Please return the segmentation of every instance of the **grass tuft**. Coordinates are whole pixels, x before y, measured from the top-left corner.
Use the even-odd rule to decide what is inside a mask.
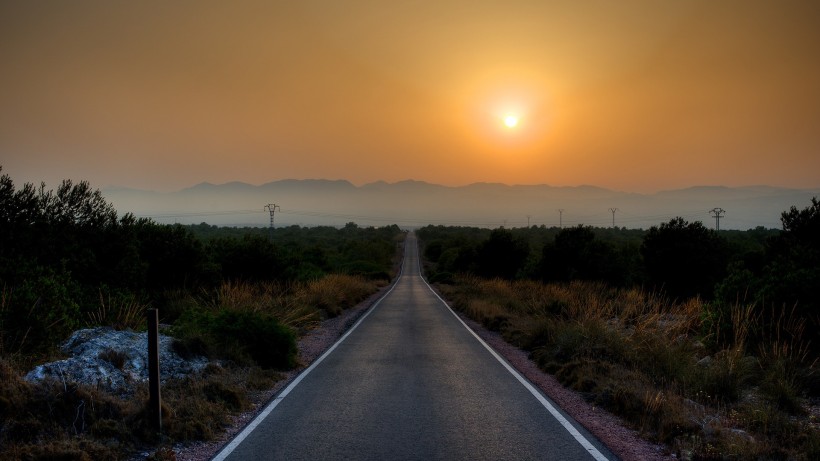
[[[653,293],[635,289],[617,289],[598,283],[578,282],[546,284],[530,281],[485,280],[471,276],[458,276],[453,283],[438,287],[456,308],[488,328],[499,331],[507,341],[530,352],[535,362],[565,385],[580,392],[586,399],[615,413],[651,440],[667,443],[680,459],[817,459],[818,424],[806,412],[808,399],[818,397],[818,359],[812,356],[804,326],[785,309],[764,317],[754,305],[712,306],[696,298],[675,302]]]
[[[105,326],[110,326],[117,330],[123,330],[127,329],[136,330],[144,329],[145,325],[145,315],[148,305],[140,302],[132,296],[106,294],[99,290],[99,305],[97,310],[88,313],[88,327]]]

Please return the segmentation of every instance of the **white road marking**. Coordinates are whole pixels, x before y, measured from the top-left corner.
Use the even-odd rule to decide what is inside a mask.
[[[500,363],[535,397],[582,446],[597,461],[610,461],[565,418],[537,389],[480,337],[463,321],[447,303],[445,300],[438,295],[421,275],[419,264],[419,276],[428,288],[473,337],[479,341],[493,356]]]
[[[394,289],[403,275],[404,267],[403,263],[400,272],[393,286],[338,340],[306,369],[301,373],[252,421],[229,443],[214,457],[211,461],[224,461],[256,428],[297,385],[350,335],[379,305]],[[464,327],[474,337],[506,368],[558,421],[587,451],[597,461],[610,461],[601,453],[527,380],[472,330],[432,288],[421,274],[421,264],[419,260],[417,266],[420,277],[427,287],[436,297]],[[415,250],[418,259],[417,246]]]
[[[268,404],[262,412],[258,415],[228,444],[211,460],[214,461],[224,461],[256,428],[278,405],[299,383],[331,353],[361,324],[363,320],[373,312],[379,305],[394,289],[403,275],[404,264],[402,264],[397,278],[393,285],[382,297],[378,299],[368,311],[363,315],[359,319],[352,327],[306,369],[301,373],[272,401]]]

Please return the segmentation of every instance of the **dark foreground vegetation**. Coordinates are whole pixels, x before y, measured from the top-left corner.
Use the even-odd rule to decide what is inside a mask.
[[[280,372],[297,366],[296,339],[324,318],[335,316],[369,296],[392,278],[398,243],[404,235],[397,226],[361,228],[352,223],[341,229],[329,227],[276,229],[271,237],[266,229],[234,229],[209,226],[168,226],[130,215],[120,216],[101,194],[86,183],[65,181],[54,191],[27,183],[18,189],[6,174],[0,180],[0,459],[52,459],[69,460],[126,459],[137,450],[151,450],[181,441],[208,440],[221,432],[231,414],[249,408],[252,393],[269,388],[281,377]],[[168,382],[163,388],[163,433],[160,437],[148,426],[146,415],[147,389],[137,389],[134,398],[118,397],[90,387],[59,381],[31,383],[21,378],[36,364],[62,358],[57,347],[75,329],[98,326],[144,330],[146,308],[159,308],[164,333],[177,337],[176,348],[181,354],[204,355],[214,361],[199,375]],[[158,450],[154,458],[174,459],[171,451]]]
[[[592,403],[620,416],[649,439],[666,444],[681,460],[820,460],[820,377],[818,373],[820,286],[820,203],[815,198],[808,207],[782,213],[783,230],[714,231],[678,218],[645,231],[580,227],[564,229],[549,228],[485,229],[432,226],[420,229],[426,273],[457,309],[503,335],[507,341],[529,352],[540,367],[583,395]]]

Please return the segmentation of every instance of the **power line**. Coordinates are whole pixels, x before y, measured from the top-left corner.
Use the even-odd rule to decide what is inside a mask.
[[[492,217],[454,219],[445,217],[407,217],[376,215],[350,214],[294,209],[283,209],[274,204],[270,204],[280,214],[291,216],[302,216],[310,218],[320,218],[364,222],[397,224],[398,225],[446,225],[463,226],[494,227],[498,225],[498,221],[493,221]],[[651,222],[659,222],[678,216],[688,220],[704,220],[715,211],[682,210],[682,213],[657,214],[632,214],[615,208],[616,212],[623,213],[618,222],[624,225],[636,223],[644,223],[648,226]],[[260,215],[260,209],[255,210],[243,209],[216,211],[184,212],[163,212],[155,214],[141,214],[136,216],[141,217],[160,219],[177,219],[239,215]],[[614,216],[606,216],[604,211],[595,214],[585,215],[571,215],[567,222],[568,226],[583,224],[603,227],[609,224],[614,226]],[[504,220],[503,225],[522,223],[539,224],[538,220],[530,216],[529,220],[524,222]],[[559,227],[563,228],[563,213],[568,209],[556,209],[559,213]],[[726,211],[718,208],[721,218]],[[268,206],[263,208],[270,213]],[[609,212],[614,214],[610,208]]]

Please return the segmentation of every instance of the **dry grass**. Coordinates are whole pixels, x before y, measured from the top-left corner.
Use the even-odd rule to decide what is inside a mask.
[[[247,409],[254,395],[269,388],[282,377],[279,373],[252,365],[209,365],[202,373],[185,379],[171,381],[163,386],[163,438],[159,439],[148,426],[146,413],[147,389],[138,389],[135,398],[126,401],[96,389],[59,382],[31,384],[21,378],[30,367],[31,358],[17,354],[13,357],[0,351],[0,460],[57,459],[86,460],[131,458],[136,450],[156,450],[152,459],[173,459],[165,443],[212,439],[222,432],[231,414]],[[381,283],[346,275],[334,275],[302,284],[225,282],[214,290],[193,295],[180,292],[173,295],[171,309],[177,311],[192,310],[216,313],[227,311],[260,313],[272,317],[295,332],[304,332],[316,326],[323,317],[334,315],[358,303],[376,291]],[[119,300],[101,294],[98,310],[88,316],[91,323],[136,328],[135,319],[142,325],[145,304]],[[104,353],[104,358],[116,364],[122,359],[115,354]],[[6,304],[0,298],[0,310]]]
[[[145,324],[145,315],[148,305],[133,298],[113,298],[109,292],[106,296],[100,289],[99,294],[99,305],[96,311],[88,312],[89,327],[102,326],[110,326],[118,330],[130,329],[135,330],[139,330],[143,328]]]
[[[820,437],[815,421],[804,412],[812,393],[817,390],[817,358],[812,356],[802,322],[783,311],[769,324],[754,306],[735,304],[726,312],[726,318],[704,323],[703,317],[710,307],[697,298],[673,303],[656,294],[634,289],[616,289],[597,283],[543,284],[531,281],[485,280],[473,277],[461,277],[456,285],[439,287],[457,308],[487,327],[501,332],[506,340],[531,352],[533,360],[568,386],[580,391],[591,401],[621,416],[648,438],[665,443],[682,459],[819,459]]]
[[[332,274],[300,286],[296,293],[296,297],[301,304],[322,309],[329,317],[334,317],[340,314],[343,310],[354,306],[376,291],[378,287],[384,283],[366,279],[360,276],[355,276],[340,274]]]
[[[314,327],[325,316],[336,316],[345,309],[355,306],[377,290],[384,282],[373,281],[357,276],[331,274],[319,279],[306,282],[262,282],[258,283],[238,282],[224,282],[213,291],[205,291],[195,298],[185,293],[178,294],[174,300],[174,304],[196,309],[243,311],[267,314],[277,319],[280,323],[297,331],[306,331]]]
[[[298,297],[299,285],[277,282],[248,283],[244,282],[224,282],[209,297],[205,297],[204,303],[214,310],[250,311],[257,313],[263,313],[273,316],[282,324],[298,331],[310,329],[320,320],[316,309],[311,306],[300,303]]]
[[[237,369],[225,369],[212,364],[202,374],[181,380],[172,380],[163,386],[163,434],[161,439],[149,426],[147,414],[147,389],[139,389],[135,397],[125,400],[93,388],[55,381],[38,384],[26,383],[7,361],[0,359],[0,459],[9,460],[48,459],[108,459],[113,460],[130,458],[135,450],[148,448],[169,441],[209,440],[218,435],[229,421],[229,415],[248,408],[250,404],[248,396],[262,389],[268,388],[281,378],[279,374],[254,367]]]

